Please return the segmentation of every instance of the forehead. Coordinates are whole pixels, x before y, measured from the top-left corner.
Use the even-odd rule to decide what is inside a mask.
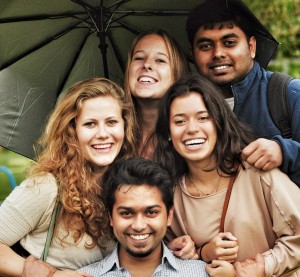
[[[134,48],[134,54],[136,51],[149,50],[153,50],[157,49],[157,52],[162,52],[160,51],[167,52],[167,46],[166,42],[162,36],[155,34],[150,34],[141,38],[136,44]]]
[[[121,115],[121,110],[122,108],[120,102],[116,99],[111,96],[107,95],[108,96],[100,96],[84,100],[82,103],[82,106],[78,117],[86,117],[91,116],[97,114],[99,115],[104,114],[108,116],[111,115]]]
[[[213,29],[208,28],[204,26],[201,26],[197,31],[194,38],[194,42],[197,42],[197,40],[205,38],[214,40],[217,39],[222,39],[228,36],[235,36],[237,37],[246,39],[246,35],[242,29],[236,25],[234,24],[232,28],[231,28],[225,23],[221,26],[218,22]]]
[[[197,92],[190,92],[176,97],[172,102],[170,108],[170,112],[173,113],[178,113],[182,112],[183,113],[187,111],[191,111],[191,109],[196,107],[196,109],[202,110],[206,110],[205,104],[204,102],[201,94]]]
[[[152,186],[146,185],[123,185],[118,188],[115,193],[115,201],[114,208],[119,208],[117,207],[122,206],[133,209],[139,209],[144,208],[155,205],[164,206],[161,193],[157,187]]]

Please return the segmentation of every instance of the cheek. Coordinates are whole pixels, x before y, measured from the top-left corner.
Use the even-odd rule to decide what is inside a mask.
[[[78,141],[78,144],[81,145],[87,142],[88,140],[89,134],[88,130],[84,130],[86,131],[82,130],[80,127],[76,129],[76,133]]]

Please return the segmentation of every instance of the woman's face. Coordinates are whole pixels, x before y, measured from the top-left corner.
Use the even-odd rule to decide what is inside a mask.
[[[171,104],[170,109],[170,132],[173,145],[177,152],[186,160],[188,164],[192,162],[201,162],[205,167],[207,166],[214,165],[214,158],[211,156],[215,147],[217,139],[217,133],[215,125],[207,110],[201,95],[195,92],[191,92],[180,96],[176,97]]]
[[[120,151],[124,138],[124,121],[122,117],[122,113],[121,108],[117,100],[110,96],[101,96],[89,99],[84,101],[82,105],[82,109],[76,120],[76,132],[78,139],[79,146],[86,159],[95,165],[100,166],[106,166],[112,163]]]
[[[155,34],[151,34],[144,37],[138,41],[134,49],[131,62],[129,68],[129,87],[132,95],[138,99],[158,99],[162,98],[166,91],[173,84],[174,79],[170,64],[170,56],[168,52],[165,40],[160,36]]]

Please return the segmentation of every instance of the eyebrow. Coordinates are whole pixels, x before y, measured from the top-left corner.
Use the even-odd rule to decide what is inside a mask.
[[[134,54],[131,56],[133,56],[138,53],[143,53],[146,51],[142,50],[138,50],[132,53]],[[166,54],[162,52],[157,52],[156,54],[165,56],[166,57],[169,59],[169,58],[168,54]]]
[[[133,211],[134,209],[135,208],[124,206],[120,206],[116,209],[119,210],[126,210]],[[147,210],[155,208],[161,208],[161,205],[153,205],[145,207],[145,210]]]
[[[174,114],[173,117],[180,116],[184,116],[187,114],[183,113],[177,113],[179,114]],[[206,109],[205,111],[200,111],[196,113],[198,114],[208,113],[208,112]]]
[[[238,38],[240,37],[236,34],[234,33],[230,33],[225,35],[220,39],[225,40],[223,39],[234,38]],[[205,37],[201,37],[197,40],[196,44],[203,42],[212,41],[213,41],[213,39]]]

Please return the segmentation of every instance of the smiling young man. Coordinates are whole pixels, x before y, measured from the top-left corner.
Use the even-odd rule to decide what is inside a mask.
[[[242,157],[249,163],[262,170],[269,170],[278,166],[300,187],[300,80],[294,78],[288,85],[287,99],[291,117],[291,127],[292,139],[284,137],[272,119],[268,108],[267,95],[267,88],[272,72],[264,70],[277,46],[274,38],[242,1],[238,0],[209,0],[203,2],[192,11],[187,20],[187,34],[192,47],[195,63],[200,74],[219,86],[238,118],[252,127],[258,139],[251,143],[241,151]]]
[[[139,158],[133,158],[126,160],[117,162],[107,173],[104,178],[104,194],[105,204],[110,215],[110,223],[118,243],[111,255],[99,262],[79,269],[80,272],[84,272],[96,276],[141,276],[145,277],[150,276],[186,276],[195,277],[208,276],[205,271],[206,264],[199,260],[182,260],[174,256],[171,251],[167,248],[163,241],[167,228],[171,223],[173,215],[173,196],[172,181],[169,173],[152,161]]]

